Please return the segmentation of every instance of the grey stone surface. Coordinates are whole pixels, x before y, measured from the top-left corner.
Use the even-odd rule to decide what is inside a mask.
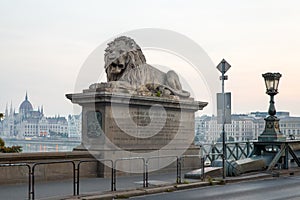
[[[206,177],[208,176],[211,177],[221,177],[222,173],[222,167],[206,167],[204,172]],[[202,169],[197,169],[195,170],[194,170],[184,174],[185,179],[186,178],[197,179],[201,179],[202,177]]]
[[[130,38],[122,36],[108,44],[105,54],[105,67],[108,83],[95,83],[81,93],[65,95],[72,103],[82,105],[82,144],[75,150],[89,150],[97,159],[109,159],[116,160],[124,158],[137,157],[144,157],[140,159],[133,159],[129,162],[121,161],[115,166],[118,170],[140,173],[144,171],[144,165],[147,158],[160,156],[173,155],[173,157],[161,159],[156,162],[149,163],[148,168],[149,170],[162,168],[173,163],[176,156],[184,154],[198,154],[199,149],[192,145],[194,138],[194,112],[201,110],[207,105],[207,102],[196,101],[190,97],[190,93],[182,89],[178,75],[173,70],[165,73],[147,64],[140,47]],[[198,160],[194,159],[190,164],[196,163],[199,164]],[[103,169],[105,174],[106,168]]]
[[[187,144],[191,144],[194,136],[194,112],[198,110],[202,110],[208,103],[189,100],[174,100],[165,98],[153,97],[147,97],[124,95],[120,94],[116,95],[105,92],[94,92],[87,90],[80,94],[72,94],[67,96],[73,103],[77,103],[83,107],[82,118],[82,134],[83,141],[89,141],[90,147],[94,145],[94,149],[99,149],[103,150],[108,147],[106,141],[108,139],[114,144],[123,149],[159,149],[173,141],[173,146],[179,148]],[[89,113],[96,111],[102,115],[101,127],[104,134],[98,134],[98,137],[90,137],[88,125],[90,123],[88,119]],[[159,104],[158,109],[151,109],[154,104]],[[183,133],[178,135],[178,132]]]
[[[101,89],[109,92],[114,91],[127,92],[131,94],[135,94],[145,96],[162,96],[172,98],[176,97],[187,98],[191,95],[189,92],[183,90],[178,75],[172,70],[165,73],[154,67],[146,63],[146,59],[139,45],[132,39],[126,36],[122,36],[109,43],[107,48],[105,51],[105,70],[107,74],[107,79],[108,83],[97,83],[90,86],[90,89]]]
[[[150,96],[142,96],[122,94],[115,94],[101,91],[85,90],[83,93],[66,95],[72,102],[82,106],[82,145],[75,150],[82,150],[87,149],[94,152],[94,155],[101,159],[112,159],[134,157],[147,153],[148,157],[154,156],[175,155],[187,154],[194,155],[199,153],[199,148],[191,147],[194,137],[194,111],[201,110],[208,104],[204,102],[195,101],[191,99],[174,99]],[[97,137],[91,137],[88,133],[88,114],[94,111],[100,112],[102,117],[102,124],[100,124],[102,134]],[[121,170],[125,168],[130,171],[142,172],[143,168],[141,160],[133,160],[127,163],[119,161],[118,168]],[[149,170],[157,168],[159,166],[166,166],[173,162],[175,158],[168,158],[158,160],[160,161],[150,163]],[[199,166],[199,160],[195,159],[190,161],[191,166]],[[157,108],[152,105],[159,105]]]

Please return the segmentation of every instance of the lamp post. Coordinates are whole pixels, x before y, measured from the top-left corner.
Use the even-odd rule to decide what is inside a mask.
[[[258,141],[265,142],[282,141],[286,141],[286,137],[280,132],[279,123],[279,119],[274,115],[276,115],[276,111],[274,103],[274,97],[278,92],[278,86],[281,75],[280,73],[271,73],[269,72],[262,75],[265,81],[266,89],[266,94],[270,95],[270,103],[268,112],[269,116],[264,119],[265,121],[265,128],[262,134],[258,137]]]

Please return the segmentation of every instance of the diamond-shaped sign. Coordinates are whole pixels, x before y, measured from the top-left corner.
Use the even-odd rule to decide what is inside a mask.
[[[217,66],[217,68],[220,72],[225,74],[227,72],[231,66],[224,58]]]

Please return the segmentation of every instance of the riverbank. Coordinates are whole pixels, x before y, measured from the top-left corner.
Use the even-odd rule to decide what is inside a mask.
[[[80,144],[79,140],[70,139],[66,138],[54,138],[56,139],[50,138],[39,138],[23,139],[7,138],[3,138],[5,142],[6,146],[14,146],[19,145],[17,146],[22,146],[22,152],[60,152],[71,151]]]

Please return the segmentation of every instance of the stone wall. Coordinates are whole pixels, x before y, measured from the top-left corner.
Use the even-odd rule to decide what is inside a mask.
[[[74,152],[64,152],[30,153],[5,153],[0,154],[0,164],[29,164],[32,170],[34,164],[39,163],[49,163],[47,164],[37,164],[34,170],[35,174],[35,181],[42,182],[56,180],[71,180],[73,176],[73,165],[70,161],[74,161],[76,168],[79,161],[92,161],[90,162],[82,162],[80,165],[80,177],[104,177],[111,178],[111,173],[110,162],[108,165],[104,165],[96,160],[91,154],[86,151],[76,151]],[[29,171],[28,166],[7,166],[5,167],[0,167],[0,185],[22,183],[28,183]],[[160,165],[167,161],[169,165],[160,169],[160,170],[153,172],[156,173],[172,172],[176,173],[176,157],[171,157],[169,158],[160,158],[154,159],[149,162],[149,172],[151,172],[151,168],[159,168],[155,165]],[[188,158],[184,158],[182,164],[182,170],[190,170],[200,168],[200,159],[197,157],[190,157]],[[135,170],[138,165],[142,170],[143,166],[141,160],[126,160],[116,163],[119,167],[123,165],[131,165]],[[191,146],[185,153],[185,155],[199,155],[199,147]],[[118,171],[116,176],[125,176],[134,175],[134,173],[129,173],[122,171]],[[61,161],[66,163],[52,163],[55,162],[59,162]],[[175,161],[173,162],[168,162],[168,160]]]
[[[117,160],[116,169],[125,173],[142,173],[144,170],[143,159],[127,161],[123,161],[123,158],[136,157],[143,157],[145,163],[147,158],[155,157],[178,156],[184,154],[195,155],[199,155],[199,150],[192,145],[194,138],[194,112],[201,110],[208,104],[205,102],[195,101],[191,98],[187,99],[174,99],[151,96],[143,96],[105,92],[89,89],[77,94],[68,94],[67,96],[72,102],[82,106],[82,143],[74,150],[87,150],[100,159],[108,159]],[[151,162],[148,166],[149,172],[163,169],[164,168],[170,169],[170,165],[173,161],[166,158]],[[192,168],[200,166],[193,159],[184,164]],[[103,174],[105,177],[108,172],[104,167]]]
[[[36,166],[34,170],[35,174],[35,181],[44,181],[57,180],[72,179],[73,175],[73,164],[67,161],[74,161],[75,165],[81,160],[92,160],[96,162],[92,162],[82,163],[80,167],[80,177],[96,177],[97,173],[98,165],[95,159],[87,152],[48,152],[44,153],[0,153],[0,164],[15,164],[26,163],[32,166],[36,163],[41,163],[66,161],[66,163],[62,163],[42,164]],[[27,166],[9,166],[5,167],[0,167],[0,184],[4,184],[23,183],[28,182],[29,170]]]

